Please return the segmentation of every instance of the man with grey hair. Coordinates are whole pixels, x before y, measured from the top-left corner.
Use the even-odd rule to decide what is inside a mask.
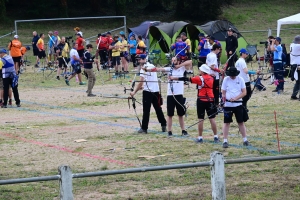
[[[300,100],[300,95],[298,99],[297,96],[298,92],[299,94],[300,88],[300,35],[296,35],[293,42],[290,46],[290,55],[291,73],[291,78],[292,80],[296,80],[296,82],[294,86],[292,95],[291,96],[291,100]]]
[[[38,56],[39,52],[39,50],[36,45],[39,39],[39,37],[36,31],[33,31],[32,47],[33,49],[33,55],[36,56],[36,62],[35,67],[39,67],[38,64],[39,60]]]
[[[54,36],[52,31],[49,31],[48,34],[49,39],[48,46],[48,57],[49,55],[48,60],[50,64],[52,59],[52,54],[54,59],[55,57],[54,55],[55,51],[54,53],[55,41],[56,40],[55,36]]]

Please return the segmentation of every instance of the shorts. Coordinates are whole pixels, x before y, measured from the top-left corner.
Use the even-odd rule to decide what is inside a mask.
[[[200,58],[199,56],[198,62],[199,60],[198,65],[199,68],[201,65],[206,63],[206,58],[208,57],[205,57],[201,56]]]
[[[181,116],[185,115],[186,107],[184,106],[185,102],[185,97],[184,99],[183,95],[171,95],[167,96],[167,115],[170,116],[174,116],[174,111],[176,106],[177,115],[179,116]]]
[[[15,63],[19,63],[20,65],[21,57],[22,56],[17,56],[19,57],[12,57],[12,58]]]
[[[58,57],[59,64],[59,68],[63,68],[61,67],[67,68],[67,64],[69,61],[69,59],[65,57],[64,58],[60,57],[59,59]]]
[[[43,51],[39,51],[38,56],[39,59],[46,58],[45,50],[41,50]]]
[[[73,72],[72,70],[72,75],[76,74],[80,74],[81,72],[81,66],[78,62],[77,64],[72,64]]]
[[[34,56],[38,56],[39,52],[40,51],[36,48],[33,49],[33,54]]]
[[[124,57],[124,52],[120,52],[120,57]]]
[[[52,47],[53,48],[49,48],[48,51],[48,55],[53,55],[54,53],[54,48]]]
[[[80,49],[82,50],[77,50],[78,54],[80,58],[83,58],[84,54],[84,49]]]
[[[113,66],[120,65],[120,56],[114,56],[116,57],[112,57],[112,64]]]
[[[202,101],[198,98],[196,103],[197,107],[197,111],[198,119],[204,119],[205,115],[205,110],[207,114],[209,119],[215,118],[216,116],[217,111],[218,113],[216,106],[215,107],[214,102],[208,102]]]
[[[109,50],[108,53],[108,57],[111,61],[112,57],[112,50]]]
[[[241,106],[233,107],[224,107],[224,123],[229,123],[233,122],[232,117],[232,116],[234,113],[237,123],[239,123],[245,122],[249,119],[248,114],[244,107],[245,106],[239,105]]]

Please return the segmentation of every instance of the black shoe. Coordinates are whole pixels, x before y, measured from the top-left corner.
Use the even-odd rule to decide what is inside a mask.
[[[147,130],[145,130],[141,128],[142,129],[138,130],[138,133],[142,133],[147,134]]]
[[[7,105],[1,105],[1,108],[7,108]]]
[[[94,97],[98,95],[93,94],[89,94],[86,96],[90,97]]]
[[[203,143],[203,139],[202,138],[200,139],[197,138],[196,141],[196,143],[198,143],[202,144]]]
[[[187,131],[186,130],[182,130],[182,136],[184,136],[188,137],[189,135]]]
[[[168,137],[172,137],[173,135],[171,131],[168,131]]]
[[[162,126],[162,132],[166,132],[166,126]]]
[[[55,78],[58,80],[60,80],[60,77],[58,76]]]
[[[228,142],[224,142],[223,144],[223,148],[228,148],[229,147]]]
[[[18,106],[16,107],[21,107],[21,105],[19,104],[15,104]]]
[[[276,89],[271,92],[277,92],[279,90]]]
[[[219,143],[220,142],[219,139],[220,138],[214,137],[214,143]]]
[[[291,100],[297,100],[299,99],[295,96],[291,96]]]
[[[246,142],[243,142],[243,146],[249,146],[250,145],[248,141],[244,141]]]

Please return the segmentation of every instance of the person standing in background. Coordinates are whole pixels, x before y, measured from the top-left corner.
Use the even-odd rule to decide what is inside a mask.
[[[22,43],[20,42],[18,38],[20,37],[17,35],[15,35],[13,40],[8,44],[8,48],[10,51],[10,55],[11,55],[14,62],[14,65],[16,73],[19,74],[20,72],[20,63],[22,55],[21,52]]]
[[[237,60],[236,57],[236,50],[238,47],[238,43],[237,36],[236,38],[233,34],[234,32],[232,28],[229,28],[227,32],[228,36],[226,39],[226,52],[228,60],[228,66],[230,67],[234,66],[235,61]]]
[[[32,45],[33,51],[33,55],[36,56],[36,62],[35,67],[38,68],[39,60],[38,55],[39,51],[36,45],[39,39],[39,37],[36,31],[33,31]]]
[[[134,34],[131,34],[130,36],[130,40],[128,41],[129,47],[130,47],[129,52],[131,56],[131,60],[133,64],[134,70],[137,70],[136,56],[136,52],[137,42],[136,42]]]

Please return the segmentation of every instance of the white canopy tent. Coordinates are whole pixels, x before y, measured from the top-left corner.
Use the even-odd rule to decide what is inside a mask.
[[[280,32],[281,25],[286,24],[300,24],[300,13],[284,18],[280,19],[277,21],[277,38],[278,36],[279,38]]]

